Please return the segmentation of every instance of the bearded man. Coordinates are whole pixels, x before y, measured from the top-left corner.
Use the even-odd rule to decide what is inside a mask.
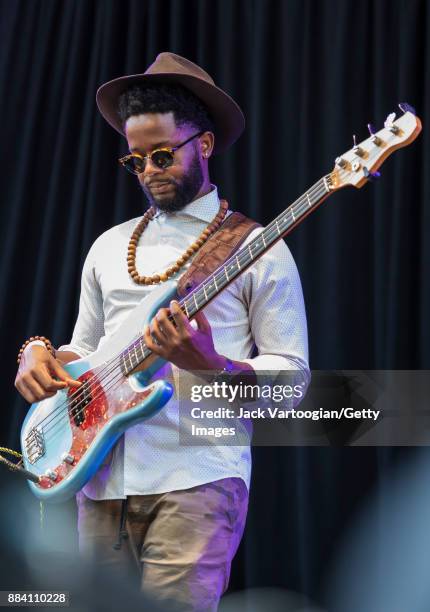
[[[149,299],[154,288],[169,279],[179,279],[189,266],[194,254],[228,215],[227,205],[218,198],[217,187],[210,182],[208,161],[213,154],[221,154],[237,140],[244,128],[244,117],[239,107],[199,66],[173,53],[161,53],[144,74],[120,77],[99,87],[96,101],[105,120],[128,140],[129,153],[119,162],[136,177],[151,208],[148,215],[127,221],[105,231],[91,246],[83,267],[79,312],[71,341],[51,354],[44,341],[30,342],[23,352],[15,386],[30,403],[54,395],[59,388],[78,385],[61,365],[89,355],[104,344],[143,299]],[[160,413],[124,432],[105,463],[77,495],[80,551],[99,563],[125,567],[127,563],[136,561],[141,569],[141,589],[160,602],[172,604],[174,609],[191,611],[216,610],[220,598],[228,585],[231,563],[241,539],[246,521],[251,470],[250,446],[211,444],[200,446],[178,444],[178,400],[175,394]],[[200,370],[235,375],[246,373],[257,376],[259,371],[300,371],[305,381],[309,379],[306,321],[300,280],[294,261],[285,243],[280,241],[237,278],[202,311],[197,314],[193,326],[176,301],[159,311],[145,331],[146,347],[166,360],[174,385],[179,372]],[[117,544],[118,524],[127,539]],[[250,242],[261,230],[256,228],[245,240]]]

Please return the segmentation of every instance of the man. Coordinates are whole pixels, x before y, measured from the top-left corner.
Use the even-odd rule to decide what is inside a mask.
[[[243,115],[236,103],[214,84],[210,76],[194,63],[171,53],[161,53],[144,74],[122,77],[103,85],[97,93],[97,103],[104,118],[127,139],[130,152],[120,162],[135,174],[153,212],[113,227],[100,236],[91,247],[83,268],[79,313],[70,344],[61,346],[54,357],[42,346],[32,343],[24,350],[15,385],[28,401],[33,402],[53,394],[64,385],[77,385],[59,365],[95,352],[154,287],[169,278],[180,278],[189,265],[191,255],[201,247],[226,214],[226,207],[220,204],[216,187],[210,183],[208,161],[213,153],[221,153],[238,138],[244,127]],[[142,590],[162,602],[173,602],[182,610],[216,610],[219,599],[228,586],[231,562],[242,537],[246,517],[251,466],[249,446],[221,445],[190,446],[178,444],[178,401],[175,395],[158,415],[126,431],[103,466],[78,495],[80,549],[102,563],[123,564],[134,554],[143,565]],[[161,309],[145,333],[146,346],[169,362],[165,368],[176,386],[180,372],[200,370],[233,375],[270,370],[299,370],[308,381],[306,321],[300,282],[295,264],[285,243],[279,242],[195,317],[196,325],[192,325],[174,300],[168,309]],[[121,516],[124,526],[126,508],[129,539],[113,548]],[[249,234],[248,242],[258,233],[258,229]],[[255,345],[259,354],[252,358]]]

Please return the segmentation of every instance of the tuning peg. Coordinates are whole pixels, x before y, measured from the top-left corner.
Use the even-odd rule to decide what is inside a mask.
[[[409,103],[403,102],[405,103],[399,103],[398,105],[400,109],[401,109],[403,113],[410,112],[414,115],[416,115],[416,113],[415,108],[408,104]]]
[[[376,171],[375,172],[371,172],[365,167],[363,167],[363,172],[365,177],[370,181],[371,181],[380,177],[381,176],[380,172]]]
[[[386,127],[390,127],[388,126],[393,125],[393,122],[396,117],[396,113],[390,113],[386,119],[385,118],[384,125]]]
[[[353,135],[353,152],[357,155],[361,157],[364,155],[364,151],[357,145],[356,140],[356,135]]]
[[[381,140],[376,136],[376,132],[374,127],[370,122],[368,125],[367,123],[368,130],[371,136],[370,140],[377,146],[378,146],[381,144]]]
[[[394,124],[394,120],[397,114],[393,112],[388,115],[384,123],[384,127],[390,130],[393,134],[397,134],[399,131],[399,127]]]
[[[337,157],[335,160],[335,164],[341,168],[346,168],[348,165],[347,161],[341,157]]]

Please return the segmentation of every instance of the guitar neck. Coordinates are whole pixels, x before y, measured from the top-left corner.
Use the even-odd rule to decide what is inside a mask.
[[[182,310],[190,320],[232,282],[276,243],[280,239],[286,235],[297,225],[329,195],[330,191],[331,179],[329,175],[322,178],[267,226],[260,234],[220,266],[203,282],[179,302]]]
[[[384,123],[384,127],[377,132],[369,125],[370,136],[358,144],[354,141],[354,146],[336,159],[334,169],[330,174],[323,177],[274,220],[255,238],[230,258],[190,293],[179,302],[184,314],[191,319],[236,278],[280,239],[286,235],[297,225],[329,195],[335,191],[349,185],[360,189],[370,178],[380,175],[377,171],[386,158],[394,151],[413,142],[422,129],[420,118],[416,117],[414,109],[408,103],[400,103],[399,107],[403,114],[395,121],[396,113],[390,113]],[[141,335],[118,356],[123,372],[127,374],[137,368],[151,353]]]
[[[286,235],[296,226],[331,193],[331,175],[323,177],[275,219],[255,238],[220,266],[203,282],[179,302],[181,309],[190,320],[234,280],[267,251],[280,239]],[[138,367],[142,361],[151,355],[151,351],[146,347],[143,337],[141,336],[124,350],[119,356],[122,370],[127,375]]]

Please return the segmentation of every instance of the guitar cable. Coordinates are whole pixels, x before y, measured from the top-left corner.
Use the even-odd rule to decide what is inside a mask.
[[[38,483],[40,478],[38,476],[22,467],[23,462],[22,458],[22,454],[17,451],[4,447],[0,447],[0,463],[4,465],[11,471],[19,474],[25,478],[32,481]],[[7,453],[20,459],[15,463],[5,458],[1,453]]]
[[[22,455],[20,452],[4,447],[0,447],[0,463],[4,465],[11,471],[19,474],[25,478],[34,482],[39,483],[39,477],[31,472],[22,467],[23,462]],[[44,506],[42,500],[39,500],[39,505],[40,529],[43,530],[44,526]],[[16,464],[5,458],[1,453],[7,453],[20,459]]]

